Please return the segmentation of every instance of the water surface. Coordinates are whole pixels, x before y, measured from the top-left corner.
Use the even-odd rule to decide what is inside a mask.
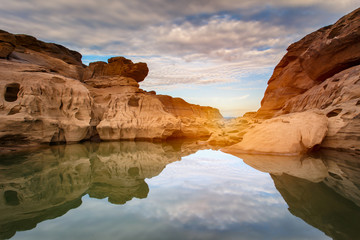
[[[172,144],[140,142],[114,142],[116,143],[84,144],[58,146],[14,156],[3,157],[0,164],[0,194],[3,196],[0,201],[0,238],[23,239],[283,239],[355,239],[359,238],[358,221],[360,217],[359,165],[356,160],[358,156],[326,152],[320,156],[303,159],[286,159],[267,157],[241,156],[244,160],[234,156],[213,150],[200,150],[200,146],[190,142]]]

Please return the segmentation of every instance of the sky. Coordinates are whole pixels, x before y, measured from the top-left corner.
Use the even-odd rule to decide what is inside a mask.
[[[284,54],[289,45],[321,27],[332,24],[344,15],[360,7],[358,0],[194,0],[75,0],[59,0],[55,1],[43,0],[0,0],[0,29],[13,33],[29,34],[43,41],[61,44],[82,54],[84,64],[94,61],[105,61],[112,56],[124,56],[135,62],[147,62],[150,71],[146,79],[139,86],[146,90],[154,90],[159,94],[164,94],[182,98],[191,103],[210,106],[218,108],[225,117],[241,116],[245,112],[258,110],[269,79],[274,68]]]

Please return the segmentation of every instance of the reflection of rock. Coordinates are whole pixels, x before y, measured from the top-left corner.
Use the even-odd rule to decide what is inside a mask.
[[[319,229],[329,236],[336,240],[350,240],[357,239],[360,235],[359,221],[360,217],[360,207],[339,195],[323,183],[313,183],[306,180],[290,176],[285,174],[285,175],[278,176],[272,175],[276,187],[287,203],[289,207],[289,211],[294,215],[302,219],[309,224]]]
[[[123,204],[133,198],[146,198],[149,190],[144,178],[150,178],[160,174],[167,164],[180,160],[182,156],[192,153],[197,150],[199,146],[195,144],[184,144],[178,143],[174,146],[166,143],[134,142],[116,142],[114,143],[86,143],[79,145],[71,145],[55,146],[43,150],[39,150],[29,155],[8,156],[2,156],[0,164],[0,238],[9,238],[19,230],[26,230],[34,228],[39,222],[63,215],[69,210],[80,205],[82,196],[87,193],[92,197],[101,198],[107,197],[110,203]]]
[[[149,191],[148,185],[144,181],[145,178],[151,178],[158,175],[164,169],[167,164],[181,159],[180,153],[175,151],[172,147],[164,145],[145,142],[116,142],[112,143],[100,143],[98,150],[94,154],[91,159],[92,167],[92,183],[88,192],[91,197],[100,198],[109,197],[109,202],[119,204],[123,204],[130,200],[134,197],[139,198],[146,198]]]
[[[245,163],[258,170],[264,172],[270,173],[274,175],[279,175],[286,174],[301,178],[306,179],[313,182],[319,182],[324,180],[328,175],[328,170],[324,163],[321,159],[311,157],[289,156],[282,156],[260,155],[253,155],[239,154],[235,155],[243,159]]]
[[[334,239],[357,239],[360,233],[358,226],[358,219],[360,219],[360,165],[359,161],[360,157],[359,153],[351,152],[339,152],[331,150],[322,150],[314,156],[284,156],[252,155],[240,153],[234,155],[243,159],[245,163],[261,171],[270,173],[274,181],[275,185],[289,206],[289,211],[296,216],[300,217],[309,224],[319,229]]]
[[[357,204],[360,208],[360,163],[359,161],[360,157],[360,153],[350,152],[341,152],[330,150],[322,150],[319,155],[323,158],[326,165],[328,169],[329,175],[324,181],[325,184],[332,188],[336,192]]]
[[[70,147],[56,147],[35,153],[25,157],[24,160],[20,155],[17,159],[23,160],[14,164],[13,156],[8,165],[0,165],[0,206],[0,237],[9,237],[15,234],[15,230],[27,230],[35,227],[37,223],[47,219],[55,218],[64,214],[70,209],[79,206],[81,202],[81,197],[86,191],[90,182],[90,163],[87,157],[87,151],[80,145],[74,145]],[[3,158],[1,163],[7,160]]]
[[[260,171],[269,173],[273,175],[279,175],[286,174],[313,182],[323,182],[335,191],[344,197],[352,201],[360,207],[360,178],[359,174],[360,170],[360,154],[352,151],[348,152],[342,151],[342,152],[331,150],[322,150],[313,156],[285,156],[263,155],[236,153],[232,154],[242,159],[245,163]]]

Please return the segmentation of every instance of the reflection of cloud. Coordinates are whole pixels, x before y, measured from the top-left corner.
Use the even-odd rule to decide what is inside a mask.
[[[204,150],[183,158],[179,161],[167,165],[160,175],[146,180],[150,187],[150,191],[147,199],[134,199],[121,206],[110,204],[105,200],[92,199],[87,196],[82,197],[83,205],[60,218],[42,222],[37,228],[27,232],[18,232],[15,237],[21,239],[120,239],[201,239],[324,239],[324,234],[308,226],[288,212],[287,206],[275,188],[269,175],[255,170],[245,164],[239,158],[216,151]]]
[[[184,225],[193,225],[197,227],[221,230],[227,229],[234,224],[248,224],[266,222],[270,219],[282,218],[286,211],[278,211],[283,204],[283,200],[274,188],[270,177],[266,174],[259,174],[253,171],[244,164],[238,159],[211,151],[209,152],[218,157],[223,157],[220,162],[224,165],[219,167],[219,162],[214,163],[214,158],[204,157],[200,160],[196,160],[197,157],[188,157],[181,162],[168,165],[161,176],[166,179],[170,175],[173,179],[168,190],[166,195],[157,195],[162,199],[152,199],[150,204],[153,204],[150,216],[156,215],[160,218],[166,218]],[[156,186],[164,184],[161,179],[155,179],[147,182],[156,190]],[[156,205],[157,201],[162,202],[160,210]],[[244,168],[239,171],[240,166]],[[233,165],[233,169],[228,168]]]

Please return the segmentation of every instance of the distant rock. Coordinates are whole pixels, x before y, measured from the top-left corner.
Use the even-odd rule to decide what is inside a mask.
[[[88,68],[86,68],[83,79],[85,80],[96,77],[103,76],[121,76],[125,77],[132,78],[138,82],[143,81],[148,74],[149,70],[146,63],[137,63],[135,64],[130,60],[123,57],[115,57],[108,59],[108,63],[102,62],[96,62],[90,63]]]

